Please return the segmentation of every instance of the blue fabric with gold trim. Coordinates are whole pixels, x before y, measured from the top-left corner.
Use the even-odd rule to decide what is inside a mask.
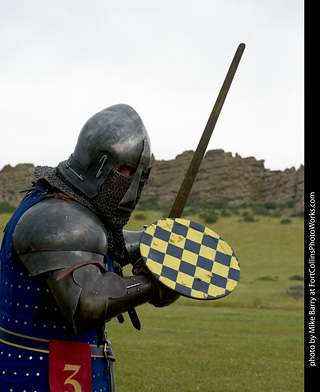
[[[16,225],[23,213],[33,205],[41,201],[46,195],[46,191],[51,191],[46,183],[37,183],[36,185],[44,189],[36,189],[26,196],[16,210],[5,229],[0,256],[0,329],[7,331],[16,335],[35,338],[32,345],[35,349],[26,349],[19,345],[4,343],[4,339],[0,340],[0,361],[1,365],[0,376],[0,391],[9,391],[44,392],[49,391],[49,379],[48,375],[49,365],[49,356],[47,351],[36,346],[36,341],[54,339],[88,343],[93,346],[97,346],[97,338],[96,331],[79,331],[76,336],[71,327],[67,326],[63,317],[46,285],[39,280],[30,276],[15,266],[11,260],[12,254],[12,236]],[[111,385],[110,374],[107,370],[109,365],[105,358],[97,358],[92,356],[92,391],[111,391]],[[46,297],[53,306],[46,306],[43,315],[35,325],[33,321],[34,313],[42,307]]]

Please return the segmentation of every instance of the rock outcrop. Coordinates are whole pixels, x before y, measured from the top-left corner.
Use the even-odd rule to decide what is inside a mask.
[[[19,164],[14,167],[10,165],[4,166],[0,173],[0,202],[6,202],[13,206],[17,206],[20,202],[24,195],[18,192],[23,189],[31,186],[32,177],[31,176],[29,170],[33,168],[33,164],[29,163],[30,164],[25,164]]]
[[[246,203],[260,203],[273,202],[287,204],[289,213],[298,213],[303,211],[304,205],[304,169],[302,165],[297,171],[294,167],[283,171],[272,171],[264,168],[264,160],[257,160],[253,157],[243,158],[239,155],[219,150],[209,150],[204,158],[192,189],[189,198],[202,201],[226,202],[232,205],[240,205]],[[149,183],[144,191],[144,195],[154,196],[159,195],[163,201],[173,201],[179,189],[193,155],[193,151],[186,151],[170,161],[154,161]]]
[[[204,158],[189,197],[191,199],[202,201],[226,202],[232,205],[240,205],[246,203],[261,203],[272,202],[286,204],[288,213],[301,213],[304,208],[304,165],[297,170],[293,167],[282,171],[272,171],[264,167],[264,160],[257,160],[253,157],[243,158],[239,155],[218,149],[208,151]],[[153,159],[151,174],[148,185],[144,188],[143,197],[154,196],[158,195],[163,202],[172,202],[176,196],[193,155],[193,151],[185,151],[174,159],[166,161]],[[21,164],[14,167],[7,165],[0,171],[0,202],[7,202],[15,206],[20,202],[22,196],[18,191],[29,186],[31,182],[31,176],[28,170],[34,166],[30,164]]]

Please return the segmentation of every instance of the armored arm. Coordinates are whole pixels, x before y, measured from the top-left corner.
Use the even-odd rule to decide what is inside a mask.
[[[121,277],[112,272],[104,271],[102,267],[98,267],[95,263],[86,263],[86,265],[78,267],[75,264],[75,269],[69,274],[61,279],[61,270],[52,272],[47,275],[46,280],[49,287],[61,309],[69,322],[73,322],[78,328],[85,329],[95,329],[104,325],[104,322],[122,314],[132,308],[154,300],[154,292],[152,284],[148,277],[140,274],[136,276]],[[77,292],[74,287],[78,288]]]
[[[107,236],[101,221],[87,208],[71,200],[47,199],[30,208],[22,217],[18,223],[14,233],[13,240],[14,247],[19,259],[32,276],[45,280],[68,323],[73,324],[80,329],[93,329],[103,326],[105,321],[123,313],[129,309],[147,302],[156,300],[157,295],[152,281],[145,273],[123,278],[108,270],[104,261],[108,248]]]
[[[140,239],[144,231],[128,231],[124,230],[123,233],[126,247],[127,257],[126,259],[133,265],[133,272],[136,277],[143,275],[143,274],[147,276],[149,280],[151,280],[155,289],[156,298],[150,301],[154,306],[159,307],[164,307],[169,305],[176,301],[180,296],[178,293],[172,290],[165,286],[151,274],[149,272],[143,262],[141,257],[140,250]]]
[[[123,230],[123,234],[125,242],[126,249],[127,255],[126,259],[126,263],[125,265],[130,263],[134,266],[140,259],[141,258],[140,249],[140,239],[143,232],[144,231],[131,231]]]

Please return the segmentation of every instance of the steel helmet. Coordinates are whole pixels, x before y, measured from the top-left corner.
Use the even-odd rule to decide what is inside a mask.
[[[149,136],[143,123],[137,112],[131,106],[124,104],[118,104],[107,108],[93,115],[85,124],[80,132],[76,146],[72,155],[66,160],[59,163],[58,169],[63,176],[76,188],[82,192],[87,198],[94,198],[99,192],[112,170],[122,166],[127,166],[133,170],[134,174],[129,188],[119,204],[119,208],[125,211],[132,211],[135,205],[141,179],[146,177],[150,169],[151,155],[151,149]]]

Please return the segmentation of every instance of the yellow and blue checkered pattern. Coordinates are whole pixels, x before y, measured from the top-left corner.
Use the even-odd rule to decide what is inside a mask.
[[[156,222],[148,227],[142,235],[140,242],[140,250],[142,258],[145,264],[155,277],[168,287],[185,296],[198,299],[215,299],[225,296],[235,289],[240,277],[240,267],[237,259],[232,249],[220,236],[210,229],[197,223],[181,218],[167,218]]]

